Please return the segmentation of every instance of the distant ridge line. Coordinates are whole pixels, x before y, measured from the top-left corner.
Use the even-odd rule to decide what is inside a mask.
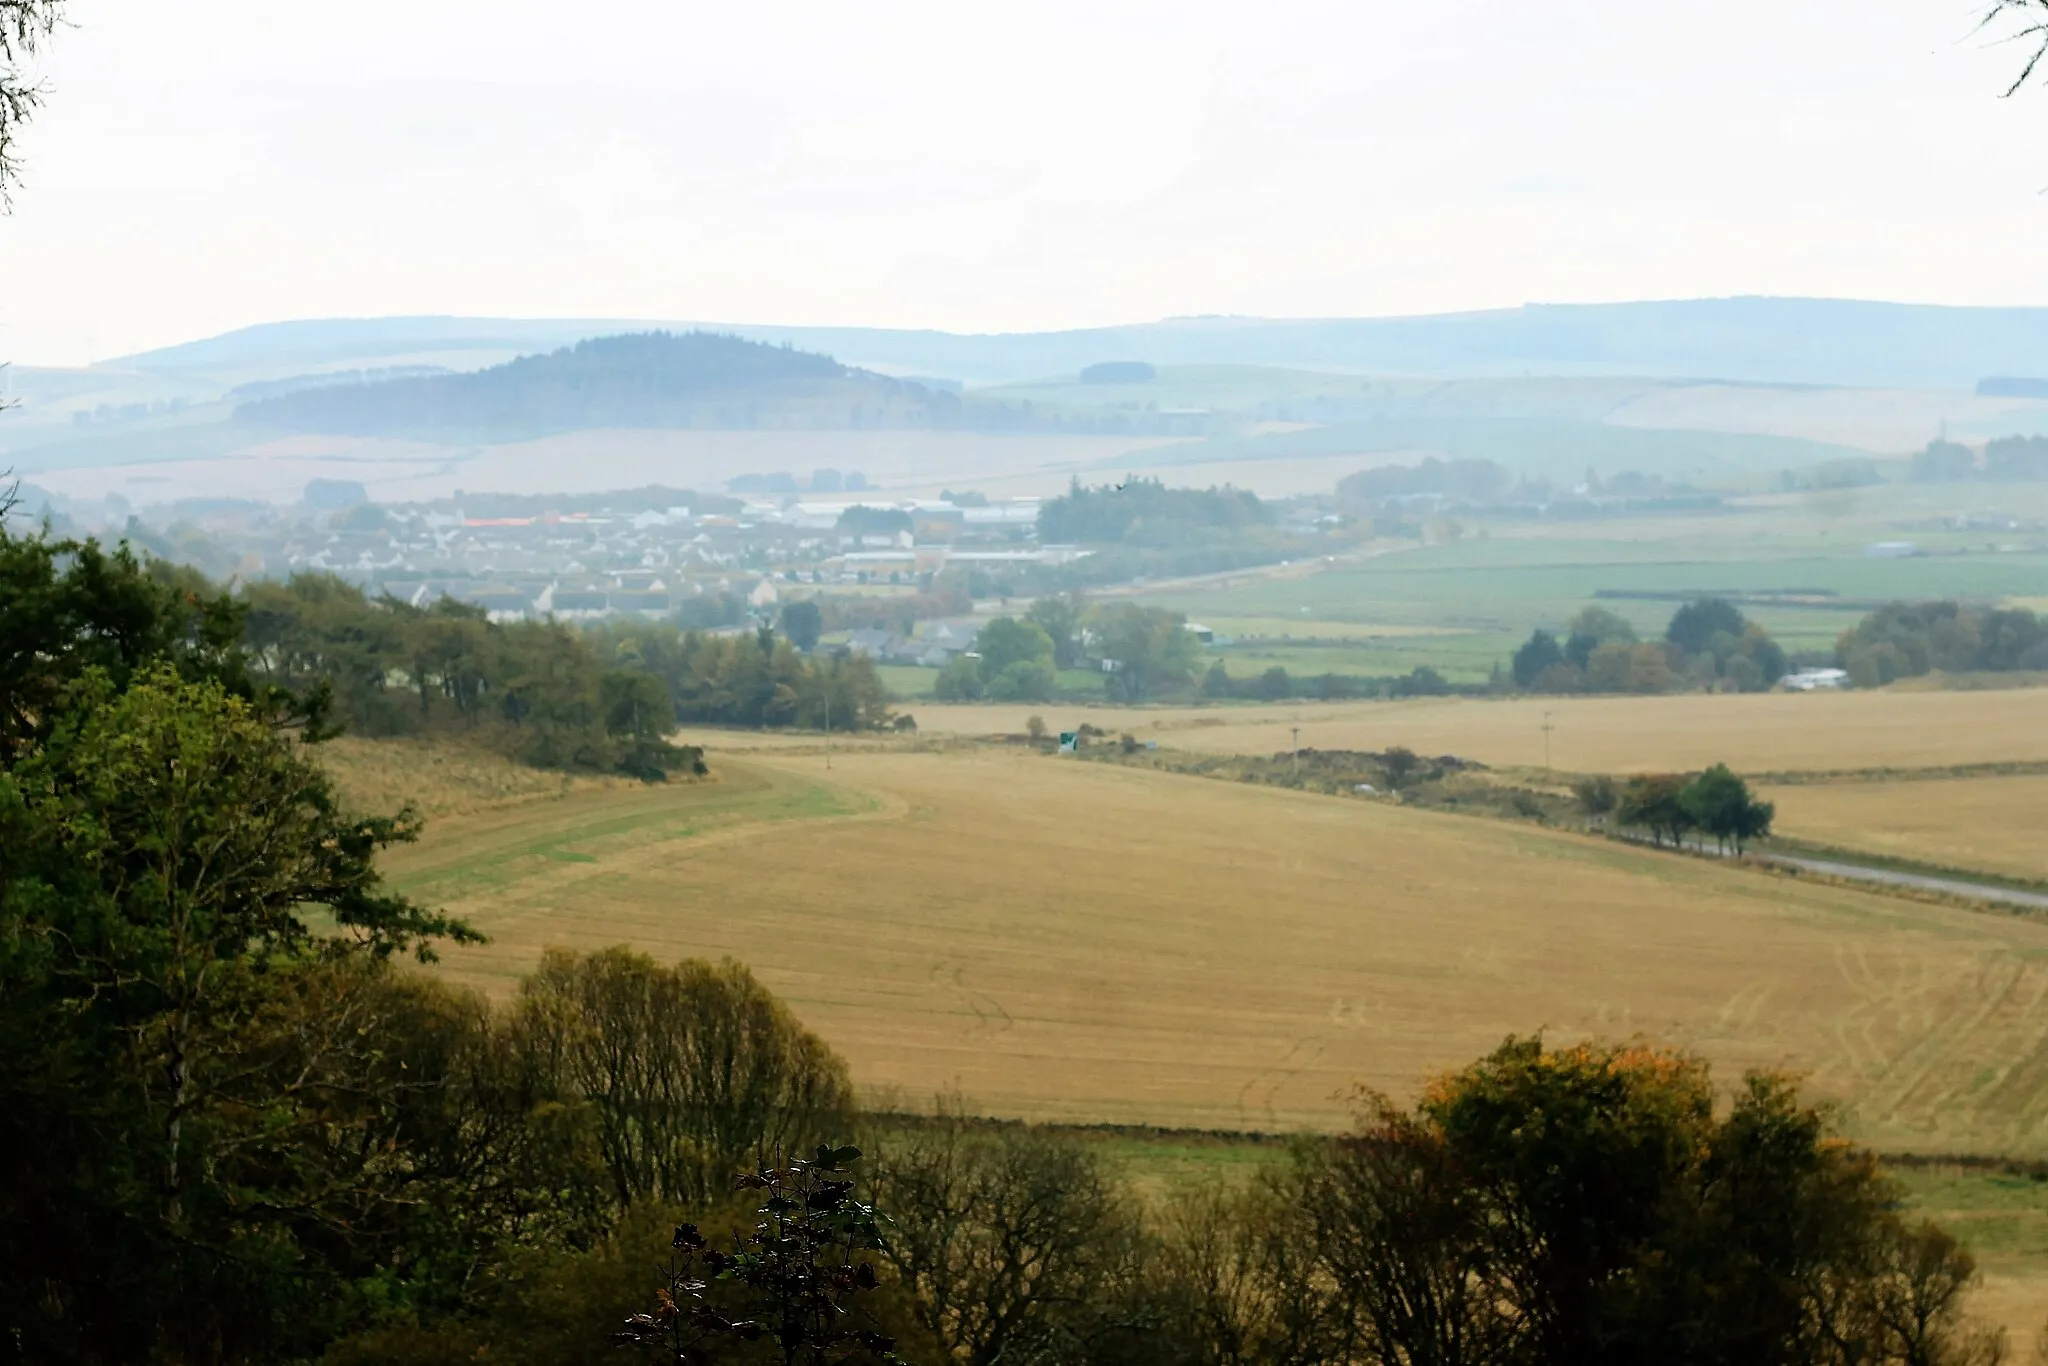
[[[199,340],[132,354],[107,364],[146,370],[189,371],[275,370],[280,364],[337,365],[380,357],[470,351],[512,355],[548,351],[591,337],[655,329],[711,331],[826,353],[848,365],[977,382],[997,382],[1073,374],[1098,362],[1287,366],[1347,373],[1422,376],[1600,375],[1735,382],[1972,390],[1985,377],[2048,374],[2048,307],[1948,305],[1763,296],[1595,304],[1538,303],[1513,308],[1402,316],[1293,318],[1194,316],[1143,323],[1031,332],[960,333],[927,329],[729,323],[704,319],[518,319],[426,315],[270,322]]]

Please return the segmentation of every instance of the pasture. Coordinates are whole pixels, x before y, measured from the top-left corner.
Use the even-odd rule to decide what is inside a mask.
[[[1803,770],[1842,771],[2048,760],[2048,688],[1987,692],[1881,690],[1831,693],[1568,698],[1426,698],[1398,702],[1288,703],[1133,709],[1102,706],[916,704],[908,708],[924,734],[1022,733],[1029,715],[1040,714],[1053,729],[1073,729],[1083,722],[1162,745],[1212,753],[1267,755],[1290,749],[1295,726],[1303,748],[1376,750],[1399,744],[1426,755],[1455,754],[1499,767],[1543,767],[1546,715],[1552,767],[1564,773],[1688,770],[1723,761],[1749,774]]]
[[[1277,662],[1294,672],[1388,673],[1428,664],[1455,681],[1480,681],[1537,627],[1558,630],[1581,608],[1595,601],[1628,619],[1644,639],[1659,638],[1683,594],[1811,592],[1819,595],[1809,604],[1744,605],[1744,611],[1791,651],[1832,651],[1837,637],[1878,601],[1942,598],[2000,600],[2035,593],[2048,574],[2048,553],[1998,550],[1996,536],[1906,529],[1890,516],[1820,531],[1810,498],[1785,494],[1727,514],[1607,523],[1523,524],[1501,527],[1493,535],[1339,561],[1309,575],[1236,575],[1201,589],[1158,588],[1142,598],[1225,631],[1229,622],[1259,621],[1258,638],[1218,652],[1236,673],[1251,673]],[[1944,553],[1896,559],[1869,558],[1867,543],[1908,538]],[[1284,647],[1283,634],[1327,642],[1311,649]],[[1912,491],[1883,490],[1857,491],[1890,503]],[[1603,592],[1668,595],[1663,597],[1597,598]],[[1366,627],[1368,639],[1346,639],[1348,627]],[[1395,635],[1400,628],[1429,628],[1434,634]]]
[[[494,942],[448,953],[442,971],[502,995],[547,945],[635,944],[661,957],[740,957],[848,1058],[858,1079],[880,1097],[911,1105],[948,1090],[991,1115],[1276,1131],[1342,1124],[1348,1087],[1362,1083],[1403,1093],[1515,1033],[1646,1035],[1698,1049],[1730,1075],[1748,1066],[1795,1066],[1848,1106],[1853,1131],[1893,1149],[2048,1152],[2048,924],[1901,901],[1507,824],[993,749],[924,752],[880,746],[823,758],[792,748],[721,759],[712,784],[580,792],[452,816],[386,860],[398,888],[473,919]]]

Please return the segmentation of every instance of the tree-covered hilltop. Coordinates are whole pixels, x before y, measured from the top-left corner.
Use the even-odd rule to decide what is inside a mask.
[[[1274,523],[1273,511],[1252,492],[1228,487],[1204,489],[1170,488],[1158,479],[1132,478],[1118,484],[1087,487],[1075,479],[1066,494],[1042,504],[1037,520],[1041,541],[1058,544],[1129,544],[1155,548],[1172,548],[1195,542],[1211,543],[1219,535],[1269,528]]]
[[[309,388],[241,406],[237,420],[275,428],[366,435],[462,432],[535,434],[601,427],[857,426],[875,412],[904,426],[959,406],[955,397],[847,367],[828,356],[707,332],[631,334],[589,339],[547,354],[522,357],[481,371]]]

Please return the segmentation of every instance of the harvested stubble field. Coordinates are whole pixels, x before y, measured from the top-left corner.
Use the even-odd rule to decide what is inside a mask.
[[[1428,755],[1451,753],[1497,766],[1541,767],[1545,759],[1544,719],[1549,718],[1551,761],[1559,771],[1612,773],[1692,769],[1722,761],[1743,772],[1933,767],[1975,763],[2048,760],[2048,689],[2001,692],[1861,691],[1836,693],[1508,699],[1434,698],[1398,702],[1290,703],[1154,708],[916,704],[909,707],[924,734],[1021,733],[1029,715],[1040,714],[1053,729],[1073,729],[1083,722],[1168,746],[1215,753],[1271,754],[1289,750],[1295,725],[1305,748],[1375,750],[1398,744]]]
[[[1801,784],[1770,788],[1765,793],[1777,806],[1776,830],[1783,835],[1856,852],[2020,879],[2048,880],[2048,776],[2029,774]]]
[[[474,919],[494,942],[446,956],[450,974],[503,993],[546,945],[636,944],[662,957],[731,955],[749,963],[850,1060],[860,1081],[909,1104],[950,1089],[989,1114],[1268,1130],[1341,1124],[1345,1089],[1360,1082],[1401,1092],[1515,1033],[1648,1035],[1699,1049],[1724,1069],[1790,1065],[1851,1106],[1855,1133],[1893,1148],[2048,1153],[2048,924],[1914,903],[1508,824],[994,749],[924,752],[877,749],[823,757],[784,751],[714,761],[716,783],[581,792],[448,818],[388,861],[399,887]]]
[[[321,746],[317,754],[335,778],[342,799],[359,810],[387,815],[410,803],[421,816],[438,819],[467,812],[608,791],[631,791],[640,785],[628,779],[570,774],[518,765],[481,749],[426,740],[404,739],[370,740],[345,735]]]

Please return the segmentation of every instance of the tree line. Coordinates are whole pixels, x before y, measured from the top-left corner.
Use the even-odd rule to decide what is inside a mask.
[[[1062,591],[1142,577],[1183,576],[1251,567],[1318,553],[1322,538],[1281,528],[1273,508],[1250,491],[1231,488],[1169,488],[1159,479],[1133,477],[1115,485],[1085,486],[1076,479],[1065,494],[1041,504],[1037,533],[1042,544],[1088,544],[1093,553],[1064,565],[1038,568],[1029,575],[1036,588]]]
[[[372,736],[444,734],[486,743],[537,766],[612,769],[648,777],[699,767],[699,756],[661,739],[678,723],[853,730],[877,727],[888,720],[887,692],[869,660],[808,655],[768,629],[727,635],[685,630],[673,623],[607,623],[579,628],[552,621],[491,622],[481,608],[445,597],[422,608],[378,597],[331,575],[298,574],[288,580],[251,582],[227,606],[240,617],[252,669],[264,681],[290,690],[330,689],[338,717],[357,733]]]
[[[1981,465],[1976,452],[1966,445],[1938,438],[1910,458],[1908,472],[1912,481],[1924,483],[1952,483],[1979,479],[1996,482],[2036,482],[2048,479],[2048,437],[2015,435],[1990,440],[1985,444]]]
[[[1938,670],[1946,672],[2048,670],[2048,624],[2029,609],[1968,606],[1951,601],[1891,604],[1874,611],[1840,637],[1836,646],[1837,663],[1847,671],[1851,682],[1860,687],[1881,686],[1902,677],[1919,676]]]
[[[1660,640],[1642,641],[1631,623],[1609,609],[1590,605],[1572,618],[1562,637],[1540,628],[1513,655],[1509,677],[1517,688],[1539,692],[1657,693],[1687,688],[1709,688],[1748,692],[1770,689],[1789,669],[1788,655],[1766,632],[1726,599],[1708,597],[1680,606]]]
[[[1713,836],[1719,849],[1742,853],[1749,841],[1769,835],[1775,816],[1774,803],[1756,798],[1744,780],[1722,763],[1695,774],[1636,774],[1617,784],[1611,776],[1595,775],[1576,781],[1572,790],[1582,810],[1592,818],[1650,834],[1653,842],[1682,848],[1687,834],[1696,831]]]
[[[1075,596],[1052,596],[1034,602],[1023,617],[997,617],[979,628],[972,648],[950,663],[935,682],[933,694],[943,700],[1043,701],[1053,696],[1059,670],[1090,666],[1101,676],[1105,693],[1112,702],[1138,703],[1190,687],[1199,658],[1199,644],[1180,613],[1126,602],[1087,607]]]

